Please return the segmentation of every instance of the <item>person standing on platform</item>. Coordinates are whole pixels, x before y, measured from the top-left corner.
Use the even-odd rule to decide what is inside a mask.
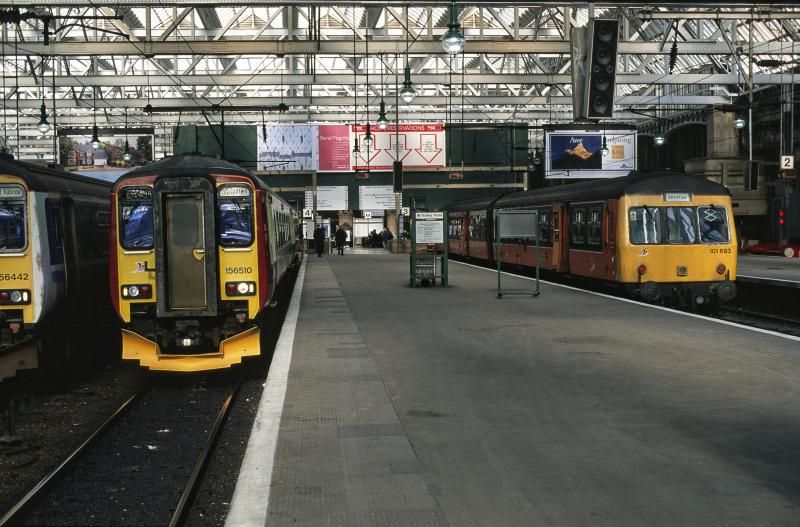
[[[347,238],[347,234],[340,224],[334,235],[339,256],[344,254],[343,253]]]
[[[321,257],[324,248],[325,234],[324,230],[321,224],[318,224],[313,232],[313,236],[315,244],[315,249],[318,257]]]
[[[385,227],[382,234],[383,234],[383,248],[386,249],[390,249],[390,242],[394,237],[390,230],[389,229]]]

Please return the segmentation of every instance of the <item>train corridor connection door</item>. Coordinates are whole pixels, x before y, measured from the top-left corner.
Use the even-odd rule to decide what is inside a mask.
[[[154,185],[154,237],[156,253],[156,290],[164,293],[157,295],[157,314],[163,317],[211,316],[217,315],[217,282],[215,206],[213,182],[203,176],[159,177]]]
[[[170,310],[205,310],[207,306],[206,259],[206,246],[204,222],[205,213],[202,193],[182,194],[169,194],[165,196],[166,255],[168,274],[167,278],[168,306]]]

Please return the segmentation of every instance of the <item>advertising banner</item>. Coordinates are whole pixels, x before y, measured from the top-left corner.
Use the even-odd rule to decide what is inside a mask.
[[[359,208],[362,210],[382,210],[395,208],[395,199],[392,185],[371,185],[367,186],[359,186]]]
[[[636,151],[636,131],[632,130],[589,131],[581,130],[554,130],[546,132],[545,149],[545,165],[546,179],[608,178],[623,176],[636,169],[637,162]]]
[[[319,158],[319,166],[318,170],[321,172],[333,172],[335,171],[346,172],[351,170],[351,153],[350,126],[346,125],[319,125],[318,130]]]
[[[269,125],[265,127],[257,126],[257,148],[258,170],[317,170],[319,163],[318,136],[318,127],[311,125]],[[266,137],[263,135],[266,130]]]
[[[351,125],[350,152],[357,137],[361,152],[355,157],[351,156],[352,170],[391,171],[393,162],[397,159],[402,160],[404,169],[439,167],[445,166],[445,136],[443,123],[435,123],[429,124],[421,123],[419,124],[401,124],[397,130],[394,124],[390,124],[386,130],[379,130],[376,125],[370,128],[374,139],[372,147],[366,148],[364,141],[366,130],[366,125]]]
[[[349,209],[348,196],[348,186],[317,186],[317,211],[336,211]],[[313,190],[305,190],[305,209],[313,209]]]

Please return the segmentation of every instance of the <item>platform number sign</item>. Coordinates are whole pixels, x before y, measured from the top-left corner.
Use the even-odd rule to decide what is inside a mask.
[[[794,170],[794,155],[781,155],[780,166],[782,170]]]
[[[401,215],[404,216],[409,216],[410,214],[410,207],[402,207],[401,210]]]
[[[303,208],[303,218],[306,219],[311,219],[312,217],[312,209]]]

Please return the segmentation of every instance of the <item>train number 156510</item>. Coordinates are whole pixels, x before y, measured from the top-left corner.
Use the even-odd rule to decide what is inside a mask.
[[[713,254],[729,254],[732,252],[731,248],[727,248],[723,247],[724,248],[710,248],[710,253]]]
[[[252,267],[247,267],[242,266],[238,267],[225,267],[225,274],[248,274],[252,273]]]

